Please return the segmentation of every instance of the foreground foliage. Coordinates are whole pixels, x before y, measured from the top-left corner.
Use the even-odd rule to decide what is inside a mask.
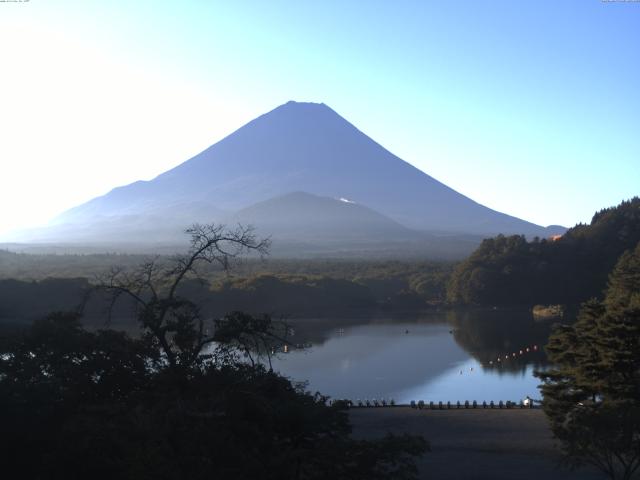
[[[640,467],[640,242],[634,250],[622,255],[610,277],[608,290],[603,302],[593,300],[583,305],[578,320],[574,325],[558,327],[550,338],[547,350],[549,358],[555,366],[553,370],[537,373],[543,380],[544,409],[550,419],[554,434],[561,440],[567,460],[573,464],[591,463],[613,479],[630,479]]]
[[[267,244],[256,239],[248,228],[231,231],[212,226],[195,226],[191,230],[191,250],[167,264],[151,260],[132,271],[115,269],[101,279],[98,290],[109,299],[110,310],[124,298],[131,302],[142,330],[136,338],[109,329],[92,332],[82,329],[79,313],[57,313],[35,323],[29,330],[6,336],[0,341],[0,451],[3,457],[3,472],[13,472],[13,478],[56,479],[200,479],[221,478],[246,479],[351,479],[416,478],[415,460],[428,446],[422,437],[389,436],[375,442],[352,439],[347,414],[340,405],[327,406],[325,396],[309,393],[264,366],[259,357],[266,357],[277,342],[286,342],[286,333],[268,317],[257,318],[237,311],[215,321],[205,318],[195,302],[181,295],[180,284],[197,276],[197,266],[216,262],[225,267],[237,256],[249,250],[265,253]]]
[[[3,427],[0,443],[4,472],[15,472],[19,478],[166,479],[248,478],[412,478],[415,471],[412,458],[425,450],[424,440],[413,437],[390,437],[374,442],[351,440],[347,414],[337,407],[326,407],[324,397],[306,393],[286,379],[260,366],[230,361],[170,368],[156,347],[143,340],[133,340],[123,333],[107,330],[92,333],[82,329],[74,314],[55,314],[37,323],[21,337],[3,341],[0,365],[0,421]]]

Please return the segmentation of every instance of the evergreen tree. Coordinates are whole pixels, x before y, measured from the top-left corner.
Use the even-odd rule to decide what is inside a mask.
[[[555,436],[561,440],[566,458],[572,464],[588,463],[596,466],[613,479],[630,479],[640,466],[640,242],[634,250],[623,253],[612,273],[604,301],[591,301],[584,304],[575,325],[558,327],[550,338],[546,351],[555,368],[537,374],[543,381],[544,409],[549,418]]]

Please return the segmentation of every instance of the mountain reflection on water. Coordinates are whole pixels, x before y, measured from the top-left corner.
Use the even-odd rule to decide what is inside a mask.
[[[273,363],[275,369],[296,381],[308,381],[308,389],[338,398],[361,399],[393,399],[401,404],[414,400],[435,401],[518,401],[527,395],[533,398],[541,397],[537,388],[540,381],[533,376],[533,370],[545,368],[546,359],[543,349],[551,329],[552,322],[535,322],[530,312],[511,310],[490,310],[486,311],[452,311],[423,314],[416,317],[300,320],[290,322],[294,332],[292,343],[312,345],[305,349],[288,348],[288,354],[280,353]]]

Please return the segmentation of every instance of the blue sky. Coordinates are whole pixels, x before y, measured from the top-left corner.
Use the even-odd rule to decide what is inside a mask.
[[[588,222],[595,211],[640,193],[640,2],[609,2],[596,0],[335,2],[243,1],[148,1],[124,2],[53,0],[33,0],[23,3],[0,3],[0,106],[0,154],[3,170],[1,231],[45,221],[53,215],[122,184],[150,178],[178,164],[260,114],[290,100],[324,102],[392,152],[460,192],[492,208],[544,225]]]

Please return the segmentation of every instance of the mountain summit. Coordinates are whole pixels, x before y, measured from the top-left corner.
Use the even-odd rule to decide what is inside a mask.
[[[550,234],[545,228],[487,208],[457,192],[392,154],[324,104],[289,102],[257,118],[189,160],[149,181],[141,181],[121,187],[66,212],[54,221],[59,225],[82,225],[86,232],[89,225],[107,221],[113,226],[118,218],[138,219],[163,218],[166,226],[173,219],[183,226],[193,221],[218,220],[230,217],[236,212],[257,203],[294,192],[303,192],[321,197],[348,200],[378,213],[403,227],[413,230],[487,236],[502,233],[546,236]]]

